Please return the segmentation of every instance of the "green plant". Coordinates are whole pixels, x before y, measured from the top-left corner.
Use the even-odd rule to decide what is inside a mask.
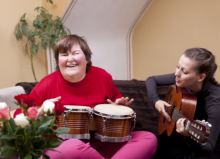
[[[48,11],[43,7],[36,7],[34,10],[38,12],[38,14],[32,23],[28,23],[26,16],[26,13],[23,14],[20,19],[19,23],[16,25],[15,30],[15,34],[16,38],[18,41],[24,37],[24,36],[27,37],[27,42],[25,46],[25,51],[29,57],[31,61],[31,65],[32,71],[35,81],[37,81],[34,69],[33,60],[33,55],[37,55],[39,46],[39,43],[41,43],[42,47],[46,50],[47,47],[54,49],[56,42],[62,37],[68,34],[71,34],[69,29],[64,26],[61,21],[60,17],[56,17],[54,20],[52,15],[48,13]],[[52,0],[49,0],[50,3],[53,3]]]

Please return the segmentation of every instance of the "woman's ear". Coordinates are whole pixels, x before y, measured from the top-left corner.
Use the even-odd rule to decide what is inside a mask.
[[[205,74],[201,74],[200,76],[199,74],[198,82],[202,82],[204,80],[206,76]]]

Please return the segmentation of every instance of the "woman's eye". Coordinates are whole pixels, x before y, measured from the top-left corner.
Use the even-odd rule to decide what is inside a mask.
[[[188,74],[186,72],[182,70],[183,73],[186,74]]]

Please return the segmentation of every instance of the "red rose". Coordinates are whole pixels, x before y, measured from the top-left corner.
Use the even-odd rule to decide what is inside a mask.
[[[30,120],[37,120],[38,116],[38,111],[37,107],[32,107],[28,108],[27,112]]]
[[[33,97],[26,95],[28,94],[22,94],[18,95],[14,97],[17,101],[20,106],[24,107],[25,103],[27,106],[27,108],[34,106],[35,102],[34,98],[31,98]]]
[[[58,115],[62,114],[65,110],[66,109],[61,101],[60,100],[57,102],[55,102],[55,105],[54,110],[56,114],[57,115]]]
[[[0,116],[2,120],[3,121],[11,119],[10,118],[10,111],[8,107],[5,108],[1,109],[0,110]]]

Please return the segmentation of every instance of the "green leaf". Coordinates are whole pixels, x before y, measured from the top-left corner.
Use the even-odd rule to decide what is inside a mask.
[[[49,3],[53,4],[53,1],[51,0],[49,0]]]
[[[26,154],[27,155],[23,158],[26,159],[32,159],[32,157],[30,153]]]
[[[22,38],[23,35],[19,27],[18,30],[18,37],[21,38]]]
[[[34,55],[37,55],[36,48],[32,47],[32,49],[31,50]]]
[[[51,27],[51,23],[48,23],[47,30],[48,34],[49,33],[52,26]]]
[[[46,49],[46,44],[45,43],[41,41],[42,46],[44,49],[45,51]]]
[[[70,128],[64,127],[60,127],[56,129],[55,132],[57,134],[67,134],[70,130]]]
[[[61,145],[62,141],[60,139],[52,137],[51,136],[48,140],[46,147],[49,148],[55,148]]]
[[[49,159],[51,158],[47,155],[43,154],[44,159]]]
[[[15,150],[15,145],[13,146],[9,144],[7,144],[1,147],[1,153],[0,158],[8,158],[13,154],[16,149]]]
[[[37,134],[38,135],[42,135],[46,134],[46,133],[49,129],[48,128],[50,125],[53,119],[53,117],[51,116],[49,117],[45,117],[42,122],[38,129]]]
[[[9,123],[11,127],[13,132],[15,132],[18,126],[15,124],[14,119],[10,118]]]
[[[47,150],[57,152],[61,153],[61,152],[54,149],[48,148],[44,149]]]
[[[15,34],[17,40],[19,40],[18,34]]]
[[[34,156],[38,157],[39,156],[40,158],[39,154],[36,153],[32,151],[30,153]]]
[[[31,40],[32,38],[32,31],[30,30],[28,34],[28,40]]]
[[[69,33],[69,35],[71,35],[71,31],[67,28],[67,29]]]
[[[37,37],[39,34],[39,32],[35,29],[34,28],[34,33]]]
[[[50,40],[50,37],[46,35],[43,35],[41,36],[48,40]]]
[[[55,31],[53,27],[51,27],[49,31],[49,35],[52,36],[50,35],[55,35]]]
[[[28,30],[29,30],[29,27],[31,27],[27,24],[25,24],[21,26],[21,29],[24,35],[26,35]]]
[[[35,11],[38,11],[41,7],[37,7],[33,10]]]
[[[5,134],[7,135],[2,135],[1,138],[1,140],[12,140],[16,138],[14,136],[10,134]]]
[[[21,17],[21,19],[24,19],[26,15],[26,13],[24,13]]]

